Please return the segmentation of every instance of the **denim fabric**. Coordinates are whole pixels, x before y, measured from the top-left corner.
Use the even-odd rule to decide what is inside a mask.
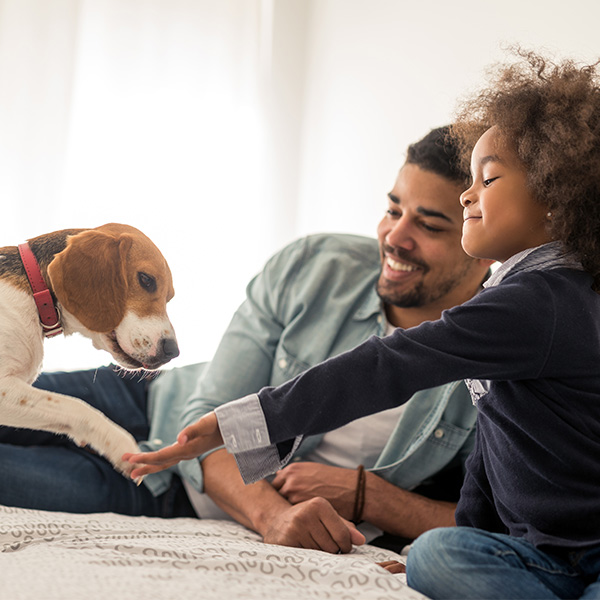
[[[409,553],[407,563],[407,581],[410,586],[433,599],[507,599],[600,598],[600,547],[574,551],[564,550],[542,551],[524,539],[466,527],[435,529],[424,534],[416,540]]]
[[[179,478],[173,478],[170,487],[157,498],[144,485],[138,486],[115,471],[105,459],[72,443],[66,436],[39,431],[0,427],[0,504],[45,510],[83,513],[100,512],[114,512],[123,514],[170,517],[195,515]],[[88,371],[42,374],[35,383],[36,387],[76,396],[103,412],[134,435],[137,440],[144,440],[148,434],[148,420],[146,414],[147,381],[141,381],[138,374],[125,378],[109,367]]]

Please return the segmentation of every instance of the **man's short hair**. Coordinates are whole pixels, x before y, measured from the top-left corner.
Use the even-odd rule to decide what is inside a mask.
[[[432,172],[454,182],[468,186],[470,178],[469,173],[465,172],[460,165],[460,159],[459,148],[456,142],[450,135],[450,126],[443,126],[432,130],[419,141],[408,147],[406,163],[418,166],[424,170]]]

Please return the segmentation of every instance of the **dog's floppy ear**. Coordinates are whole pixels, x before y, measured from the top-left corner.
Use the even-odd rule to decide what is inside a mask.
[[[125,303],[128,285],[126,267],[126,258],[133,241],[130,235],[126,234],[117,235],[104,233],[96,230],[88,230],[68,238],[66,248],[54,257],[48,268],[48,274],[54,292],[60,304],[73,315],[87,328],[94,332],[109,333],[121,322],[125,312]]]

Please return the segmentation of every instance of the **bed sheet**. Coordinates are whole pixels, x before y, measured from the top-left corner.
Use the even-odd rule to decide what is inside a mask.
[[[110,513],[86,515],[29,510],[0,506],[0,599],[5,600],[96,600],[143,600],[193,597],[205,600],[282,600],[295,599],[386,600],[390,599],[421,600],[425,597],[406,586],[405,575],[392,575],[374,563],[379,561],[402,558],[392,552],[367,545],[360,547],[345,555],[331,555],[323,552],[263,544],[258,535],[234,522],[211,520],[132,517]]]

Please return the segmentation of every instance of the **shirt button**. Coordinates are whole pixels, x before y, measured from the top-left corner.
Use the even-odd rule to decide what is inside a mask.
[[[163,443],[164,442],[160,439],[156,438],[152,440],[152,443],[156,445],[162,445]]]
[[[434,437],[438,439],[441,439],[444,435],[444,430],[441,428],[439,428],[434,431]]]
[[[383,320],[383,317],[380,315],[378,315],[377,318],[377,323],[381,324]]]
[[[288,363],[286,359],[285,358],[281,358],[278,362],[279,367],[282,369],[286,369],[288,365]]]

